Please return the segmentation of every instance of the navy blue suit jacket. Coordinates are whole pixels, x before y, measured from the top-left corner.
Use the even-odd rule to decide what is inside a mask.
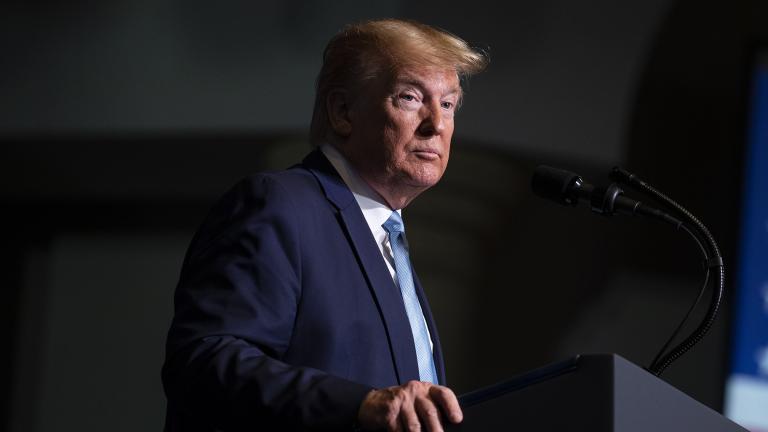
[[[175,314],[168,336],[163,381],[168,401],[166,429],[170,431],[351,429],[364,395],[373,388],[403,384],[419,377],[412,335],[400,293],[392,279],[369,228],[350,190],[320,151],[315,150],[300,164],[284,171],[251,176],[234,186],[214,207],[193,240],[186,257],[175,296]],[[434,345],[434,355],[439,378],[444,384],[444,367],[437,330],[418,279],[415,283]]]

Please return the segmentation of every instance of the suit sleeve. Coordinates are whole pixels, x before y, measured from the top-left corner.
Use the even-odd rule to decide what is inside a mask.
[[[280,360],[290,344],[294,321],[302,289],[302,255],[296,208],[286,190],[270,176],[257,176],[239,183],[217,204],[195,237],[185,259],[175,297],[175,315],[169,332],[163,379],[170,410],[186,418],[201,422],[213,429],[234,430],[268,425],[279,426],[281,430],[352,428],[362,399],[372,388],[310,368],[286,364]]]

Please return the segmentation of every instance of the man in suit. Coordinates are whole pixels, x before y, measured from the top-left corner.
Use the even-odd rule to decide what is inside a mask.
[[[400,210],[441,178],[448,162],[455,112],[463,96],[459,80],[483,69],[488,60],[458,37],[423,24],[397,20],[376,20],[348,26],[328,43],[318,81],[311,135],[316,148],[302,163],[285,171],[255,175],[240,182],[217,203],[193,240],[184,263],[175,298],[175,315],[169,332],[163,380],[168,400],[167,431],[261,430],[442,430],[443,421],[460,422],[462,414],[454,393],[446,387],[443,362],[437,330],[422,289],[410,266]]]

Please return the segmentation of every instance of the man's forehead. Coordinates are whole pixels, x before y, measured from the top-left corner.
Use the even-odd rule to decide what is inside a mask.
[[[455,92],[461,92],[460,83],[455,69],[451,68],[429,67],[407,67],[398,69],[393,75],[392,80],[392,84],[397,85],[412,85],[420,87],[431,87],[438,83],[443,87],[444,92],[448,93]]]

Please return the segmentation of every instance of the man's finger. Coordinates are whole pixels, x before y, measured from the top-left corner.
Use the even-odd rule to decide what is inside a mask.
[[[402,406],[405,402],[401,393],[391,390],[394,388],[385,389],[387,392],[387,398],[383,401],[387,410],[387,418],[386,422],[388,432],[404,432],[408,431],[403,426],[401,419],[401,414]]]
[[[441,408],[450,422],[455,423],[460,423],[463,419],[463,414],[457,398],[456,397],[453,391],[446,387],[440,386],[432,386],[430,389],[430,396],[434,403]]]
[[[412,398],[408,398],[409,400],[404,401],[400,407],[400,423],[402,426],[404,431],[411,432],[416,432],[422,430],[420,420],[418,415],[414,406],[414,401]]]
[[[434,402],[427,397],[419,397],[414,402],[416,410],[423,425],[427,426],[426,430],[433,432],[443,432],[442,424],[441,424],[439,408],[435,404]]]
[[[405,431],[410,432],[416,432],[422,430],[418,414],[416,413],[416,409],[413,405],[414,399],[413,394],[409,394],[400,406],[400,423]]]

